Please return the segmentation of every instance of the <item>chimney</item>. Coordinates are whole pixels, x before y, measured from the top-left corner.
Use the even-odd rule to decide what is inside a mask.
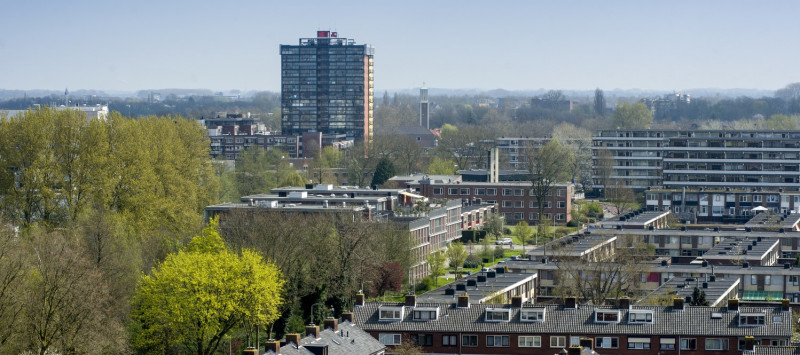
[[[623,297],[618,300],[619,302],[619,309],[630,309],[631,307],[631,299],[628,297]]]
[[[791,300],[783,298],[785,299],[782,299],[781,304],[782,305],[781,309],[783,312],[787,312],[790,311],[790,301]]]
[[[280,355],[280,341],[276,341],[271,339],[265,343],[265,353],[269,353],[271,351],[276,355]]]
[[[715,282],[716,280],[716,276],[712,274],[712,275],[709,276],[709,281],[711,282]]]
[[[356,299],[355,306],[357,307],[361,307],[365,305],[365,296],[363,293],[359,293],[356,295]]]
[[[573,345],[568,348],[568,350],[567,354],[570,355],[580,355],[581,353],[582,347],[577,345]]]
[[[469,308],[469,295],[465,295],[460,295],[458,296],[457,307],[460,308]]]
[[[682,311],[684,308],[684,304],[685,300],[684,298],[676,297],[674,298],[673,299],[673,310],[678,310]]]
[[[292,343],[296,344],[295,345],[295,346],[299,346],[301,337],[301,335],[297,333],[290,333],[285,335],[286,342],[287,344]]]
[[[314,339],[318,339],[319,337],[319,327],[315,325],[311,324],[310,324],[306,326],[306,335],[309,336],[313,337]]]
[[[354,316],[352,312],[343,312],[342,315],[342,322],[346,322],[353,323],[354,321]]]
[[[323,325],[323,329],[331,329],[335,332],[338,331],[338,320],[334,318],[327,318],[326,320],[325,318]]]
[[[577,298],[574,296],[566,296],[564,302],[564,308],[567,309],[576,309],[577,307]]]
[[[593,350],[594,348],[594,342],[592,338],[580,338],[579,343],[582,349],[583,348],[588,348]]]
[[[743,351],[754,351],[755,340],[753,336],[745,336],[744,347]]]
[[[416,307],[416,295],[414,294],[409,294],[405,296],[405,306],[410,307]]]
[[[737,312],[739,311],[739,300],[734,298],[735,299],[728,299],[728,304],[727,309],[728,311]]]
[[[260,350],[254,347],[249,347],[244,350],[243,351],[243,355],[258,355]]]
[[[515,308],[521,308],[522,306],[522,297],[520,296],[513,296],[511,299],[511,306]]]

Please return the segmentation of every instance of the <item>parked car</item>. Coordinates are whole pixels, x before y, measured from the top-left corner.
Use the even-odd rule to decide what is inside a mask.
[[[495,242],[496,245],[512,245],[512,239],[507,237],[500,239]]]

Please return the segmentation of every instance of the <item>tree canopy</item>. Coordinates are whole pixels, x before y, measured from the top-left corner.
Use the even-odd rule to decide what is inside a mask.
[[[370,186],[380,186],[384,184],[390,178],[395,175],[395,169],[393,164],[386,158],[382,158],[378,163],[375,169],[372,180]]]
[[[617,105],[613,116],[614,118],[614,125],[622,129],[649,129],[653,122],[653,117],[652,113],[644,103],[638,102],[633,104],[627,103],[621,103]]]
[[[282,301],[283,276],[274,264],[264,260],[256,252],[246,249],[237,254],[228,249],[217,231],[217,222],[212,220],[200,236],[195,237],[185,248],[177,253],[171,254],[148,275],[143,276],[138,285],[133,304],[132,318],[135,323],[134,347],[140,350],[163,352],[178,346],[198,355],[215,353],[225,335],[235,328],[246,324],[264,326],[273,322],[280,316],[279,307]]]

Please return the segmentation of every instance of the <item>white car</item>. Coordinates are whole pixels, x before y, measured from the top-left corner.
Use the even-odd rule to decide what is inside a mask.
[[[510,245],[513,243],[511,238],[506,237],[496,241],[495,244],[498,245]]]

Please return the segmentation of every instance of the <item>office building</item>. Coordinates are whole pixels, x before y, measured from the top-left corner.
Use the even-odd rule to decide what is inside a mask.
[[[373,47],[362,44],[356,44],[354,40],[339,37],[337,32],[325,31],[317,31],[316,38],[300,38],[298,45],[281,45],[281,80],[282,134],[298,136],[305,132],[321,132],[325,134],[344,134],[347,139],[371,141],[373,136]]]

